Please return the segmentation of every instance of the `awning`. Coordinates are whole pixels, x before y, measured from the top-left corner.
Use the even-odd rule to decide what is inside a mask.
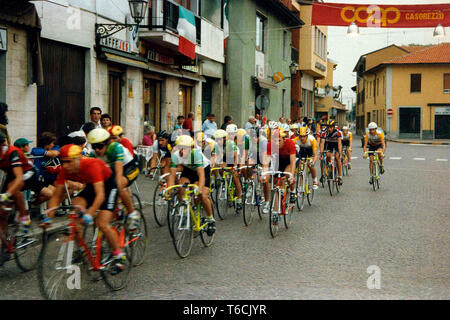
[[[255,77],[255,79],[260,87],[262,88],[269,89],[277,89],[277,87],[272,81],[263,79],[258,77]]]
[[[147,69],[148,69],[148,67],[147,63],[140,61],[120,56],[109,53],[104,53],[106,58],[106,60],[134,67],[138,68]]]

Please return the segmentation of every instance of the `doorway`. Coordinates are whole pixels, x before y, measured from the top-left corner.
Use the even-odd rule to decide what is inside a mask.
[[[212,82],[208,80],[207,81],[202,83],[202,118],[205,118],[208,113],[211,113],[212,109]]]
[[[178,93],[178,115],[183,115],[186,119],[188,114],[191,110],[192,89],[192,87],[183,85],[180,85]]]
[[[121,91],[122,86],[121,83],[122,73],[120,72],[110,70],[109,73],[109,109],[111,113],[112,119],[112,123],[119,125],[121,124],[121,101],[122,95]]]
[[[400,138],[420,138],[420,134],[421,122],[420,124],[421,108],[407,108],[399,108],[399,134]]]
[[[149,125],[154,126],[156,131],[160,131],[161,115],[161,86],[162,82],[160,81],[148,78],[144,78],[144,126]]]
[[[450,139],[450,115],[435,115],[435,138],[438,139]]]

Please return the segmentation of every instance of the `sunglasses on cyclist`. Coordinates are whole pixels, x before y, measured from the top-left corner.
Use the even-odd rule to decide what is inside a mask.
[[[105,147],[105,143],[94,143],[96,144],[92,144],[92,148],[95,150],[102,149]]]

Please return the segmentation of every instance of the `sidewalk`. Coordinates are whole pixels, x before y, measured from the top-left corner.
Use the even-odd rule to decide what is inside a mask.
[[[450,145],[450,139],[433,139],[429,140],[411,139],[396,139],[386,138],[387,141],[406,144],[419,144],[438,145]]]

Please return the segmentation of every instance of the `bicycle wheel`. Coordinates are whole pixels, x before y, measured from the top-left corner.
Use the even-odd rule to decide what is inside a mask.
[[[272,190],[271,193],[270,208],[269,219],[269,223],[270,233],[273,239],[274,238],[275,238],[277,234],[279,229],[280,215],[278,208],[279,207],[278,202],[278,200],[280,196],[280,192],[278,191]]]
[[[172,225],[173,223],[173,244],[176,252],[180,258],[185,258],[190,254],[193,244],[193,235],[194,237],[193,223],[187,205],[183,203],[178,203],[175,208],[175,212],[173,218]]]
[[[330,168],[328,168],[328,175],[327,180],[330,196],[333,196],[334,180],[333,174],[333,170]]]
[[[210,247],[212,244],[214,239],[215,233],[209,235],[207,229],[209,227],[204,227],[200,232],[200,237],[202,242],[205,247]],[[201,215],[201,224],[202,226],[205,222],[206,216],[203,208],[202,206]]]
[[[307,198],[309,206],[312,206],[313,198],[314,200],[314,195],[315,191],[313,187],[308,183],[307,182],[306,187]]]
[[[156,224],[160,227],[161,227],[165,224],[167,219],[166,210],[167,203],[164,199],[163,194],[164,186],[159,183],[155,186],[155,188],[153,194],[153,213]]]
[[[144,215],[143,216],[142,206],[138,205],[135,205],[135,210],[139,211],[140,221],[139,227],[131,233],[129,245],[132,251],[132,258],[133,266],[138,266],[142,264],[147,256],[149,243],[147,225]],[[133,193],[133,200],[140,204],[141,203],[139,197]]]
[[[113,221],[111,226],[118,236],[121,247],[127,258],[126,260],[122,262],[122,266],[121,271],[113,262],[113,254],[105,236],[102,236],[101,259],[101,263],[104,267],[101,272],[102,277],[108,287],[112,290],[117,291],[123,289],[128,282],[131,269],[133,265],[132,256],[133,258],[133,251],[128,244],[130,240],[130,235],[127,229],[123,223],[119,221]]]
[[[252,181],[248,183],[247,187],[244,187],[242,191],[243,214],[243,219],[246,226],[250,225],[253,219],[254,214],[257,209],[255,196],[256,198],[256,193],[254,189],[254,182]]]
[[[228,187],[226,179],[222,180],[221,179],[216,189],[216,195],[215,193],[216,202],[215,200],[218,215],[221,220],[224,220],[227,214],[229,209],[228,192]]]
[[[299,172],[296,183],[297,197],[296,203],[297,205],[298,210],[301,211],[304,209],[305,194],[304,189],[305,180],[303,175],[303,171],[301,172]]]
[[[158,180],[160,175],[161,175],[161,167],[153,167],[148,170],[148,175],[150,175],[152,177],[151,180],[156,180],[154,179]]]
[[[43,231],[38,225],[38,221],[32,221],[30,229],[27,234],[19,233],[18,230],[19,225],[15,224],[14,253],[16,263],[21,270],[25,272],[30,271],[36,268],[37,266],[43,245],[42,246]]]
[[[338,173],[337,166],[335,166],[334,171],[334,175],[335,179],[333,180],[334,182],[336,193],[339,193],[340,191],[340,187],[336,177],[338,176]]]
[[[294,207],[295,205],[290,203],[289,201],[289,197],[287,195],[285,199],[282,199],[282,207],[286,208],[285,209],[285,214],[283,215],[283,219],[285,227],[287,230],[292,225],[293,217],[293,213]],[[286,190],[289,190],[289,186],[288,189]]]
[[[72,300],[77,298],[81,295],[81,290],[87,287],[87,280],[86,271],[89,267],[89,263],[83,254],[76,254],[81,250],[77,245],[76,241],[70,240],[69,232],[68,228],[63,227],[49,232],[44,232],[42,240],[42,249],[38,265],[37,273],[40,292],[43,298],[50,300]]]

